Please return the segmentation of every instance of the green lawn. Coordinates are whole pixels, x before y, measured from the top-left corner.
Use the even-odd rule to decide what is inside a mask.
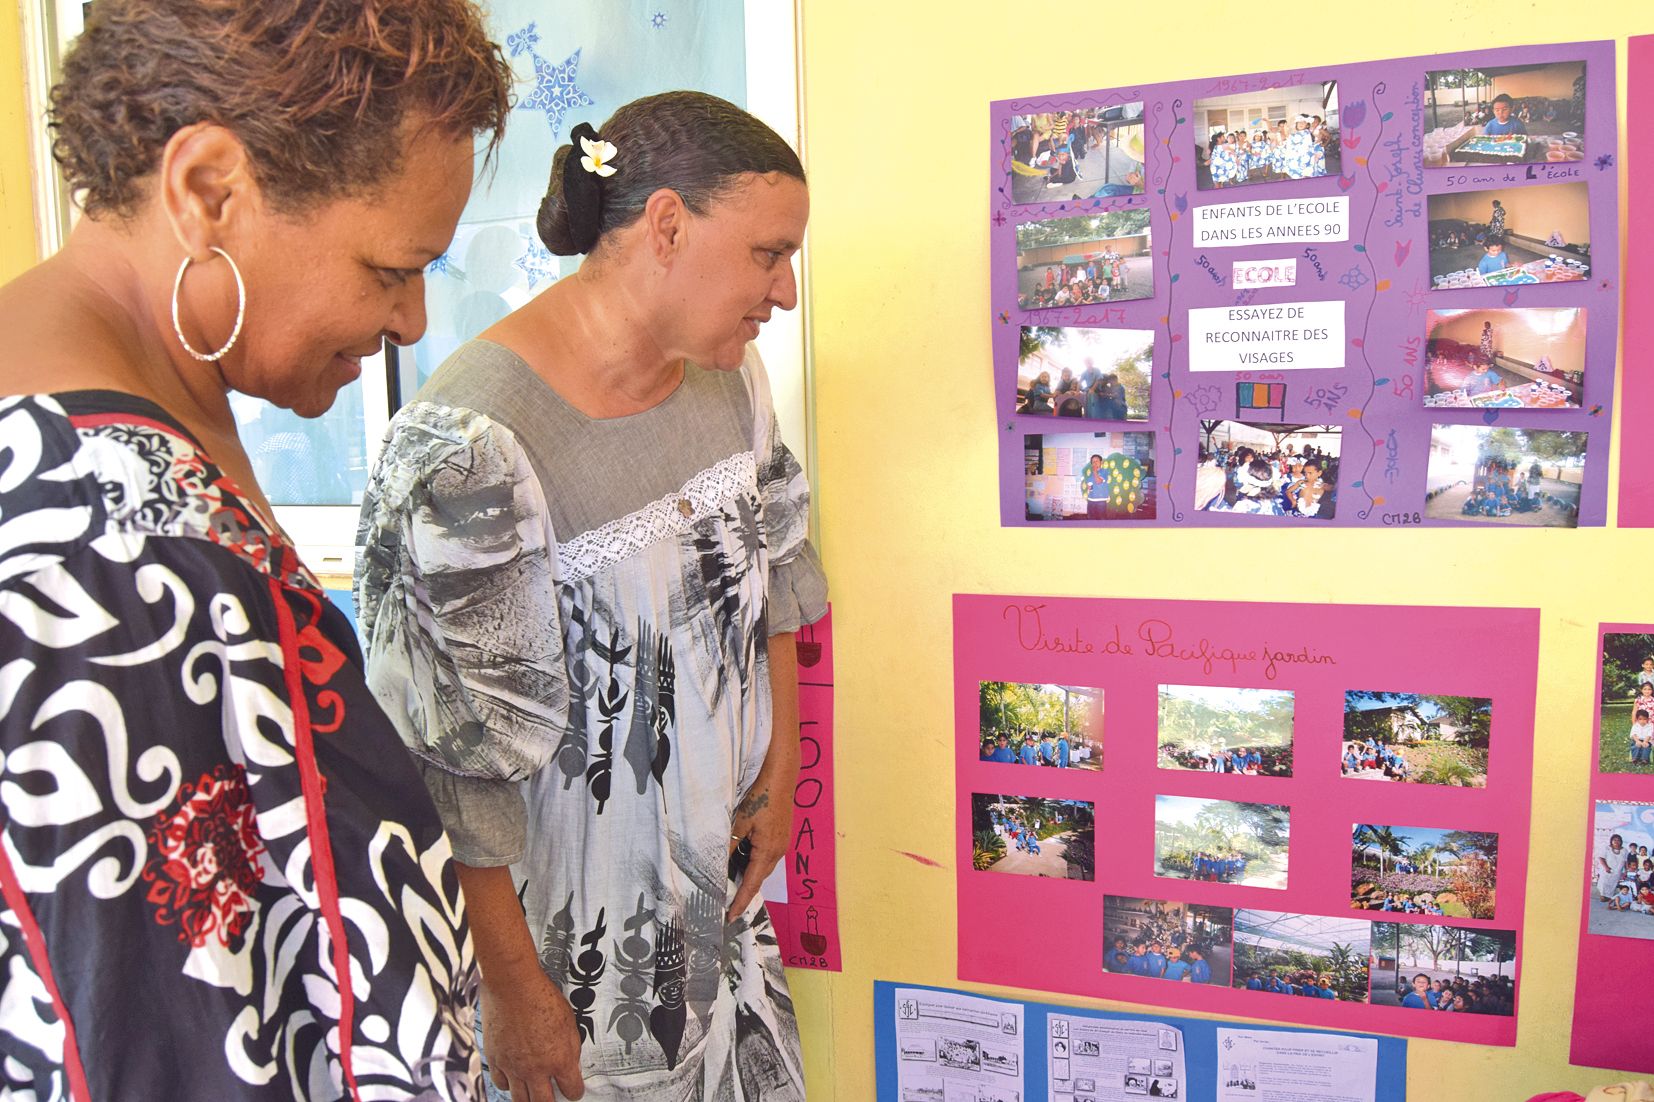
[[[1631,723],[1631,704],[1627,703],[1606,703],[1603,708],[1599,755],[1599,770],[1606,773],[1625,773],[1654,774],[1654,764],[1644,763],[1632,764],[1629,760],[1629,730]]]

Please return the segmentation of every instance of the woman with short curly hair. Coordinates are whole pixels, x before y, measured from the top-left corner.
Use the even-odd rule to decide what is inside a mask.
[[[477,980],[461,894],[440,820],[365,684],[352,632],[274,521],[237,435],[228,395],[235,390],[312,417],[324,413],[385,339],[410,343],[424,331],[422,270],[446,248],[471,189],[476,135],[497,144],[509,106],[510,70],[470,0],[98,0],[51,99],[54,151],[85,213],[60,252],[0,291],[0,649],[0,933],[0,1096],[93,1099],[477,1098],[482,1088],[471,1014]]]

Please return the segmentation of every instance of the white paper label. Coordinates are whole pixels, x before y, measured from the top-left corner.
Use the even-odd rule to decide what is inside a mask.
[[[1198,248],[1304,242],[1337,242],[1348,240],[1349,196],[1209,204],[1193,209],[1194,245]]]
[[[1345,302],[1339,300],[1191,309],[1189,313],[1190,370],[1196,372],[1231,372],[1329,369],[1345,367]]]
[[[1238,261],[1233,263],[1232,284],[1236,290],[1259,288],[1291,287],[1296,285],[1296,258]]]

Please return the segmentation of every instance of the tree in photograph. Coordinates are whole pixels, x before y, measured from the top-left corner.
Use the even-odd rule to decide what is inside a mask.
[[[1636,696],[1642,660],[1654,656],[1654,634],[1640,633],[1610,633],[1603,637],[1603,702],[1629,702]]]
[[[1389,859],[1401,856],[1404,849],[1403,839],[1391,827],[1373,824],[1360,824],[1355,828],[1354,843],[1363,854],[1371,853],[1376,856],[1381,874],[1387,871]]]
[[[1021,251],[1055,245],[1082,244],[1141,234],[1149,228],[1149,210],[1136,208],[1022,224],[1016,227],[1017,247]]]

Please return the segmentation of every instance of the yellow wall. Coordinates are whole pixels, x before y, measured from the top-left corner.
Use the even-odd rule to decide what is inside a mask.
[[[18,5],[12,4],[0,8],[0,283],[8,280],[35,262],[36,254],[25,107],[20,15]]]
[[[1457,219],[1476,224],[1486,224],[1492,213],[1492,201],[1498,199],[1507,209],[1506,232],[1545,241],[1553,230],[1561,230],[1564,240],[1573,243],[1586,243],[1591,238],[1585,184],[1562,183],[1527,189],[1508,188],[1444,194],[1431,197],[1428,210],[1431,220]]]
[[[875,978],[955,984],[955,852],[950,597],[956,590],[1262,600],[1494,605],[1536,603],[1544,610],[1534,812],[1519,1044],[1513,1049],[1412,1041],[1409,1092],[1418,1099],[1522,1100],[1545,1088],[1585,1088],[1627,1077],[1567,1065],[1587,808],[1596,623],[1651,615],[1654,587],[1642,565],[1654,555],[1654,532],[1522,530],[1430,531],[1224,531],[1219,551],[1210,532],[1010,530],[998,527],[995,413],[989,342],[987,105],[990,99],[1522,43],[1620,37],[1654,31],[1654,13],[1643,0],[1577,4],[1394,0],[1369,14],[1347,6],[1287,0],[1270,5],[1257,26],[1236,27],[1232,4],[1019,5],[1002,0],[804,0],[807,132],[813,197],[812,256],[819,480],[824,550],[835,596],[839,890],[845,973],[795,975],[812,1102],[869,1102],[873,1091],[872,983]],[[899,434],[869,398],[888,390],[891,364],[916,365],[947,381],[902,410]],[[1293,562],[1290,571],[1258,571],[1257,563]],[[918,864],[901,851],[927,856],[942,867]],[[1559,565],[1536,576],[1534,562]]]

